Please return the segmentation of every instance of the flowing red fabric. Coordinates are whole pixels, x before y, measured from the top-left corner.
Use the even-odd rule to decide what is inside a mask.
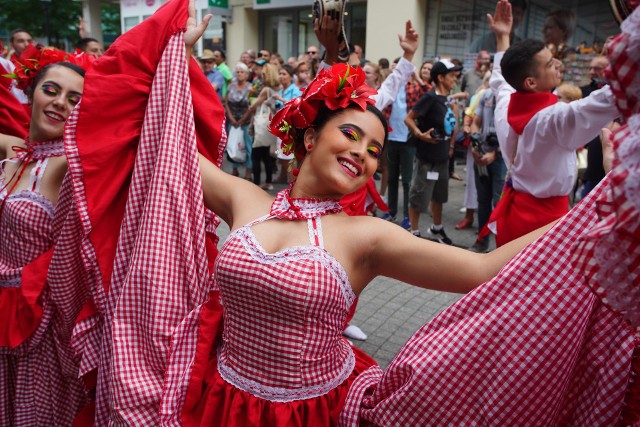
[[[524,129],[534,115],[541,110],[558,102],[558,98],[556,94],[548,93],[514,92],[511,96],[508,108],[507,117],[508,123],[518,135],[521,135]]]
[[[568,196],[558,196],[546,198],[539,198],[523,192],[515,191],[512,186],[507,186],[501,199],[492,212],[488,224],[495,223],[496,227],[496,246],[501,246],[551,222],[560,218],[568,212],[569,208]]]
[[[6,347],[14,349],[31,337],[39,325],[43,314],[42,302],[40,300],[40,296],[45,285],[48,264],[53,254],[53,249],[51,249],[22,269],[22,280],[20,288],[6,288],[0,290],[0,310],[3,326],[0,330],[0,347]]]
[[[146,261],[153,265],[154,249],[150,247],[149,234],[161,199],[153,193],[166,191],[160,181],[172,175],[166,167],[166,161],[184,162],[187,157],[163,157],[156,150],[172,142],[165,137],[177,129],[176,138],[182,138],[189,133],[188,117],[193,116],[198,151],[215,164],[220,163],[223,146],[223,108],[207,79],[194,61],[190,60],[188,69],[190,86],[182,86],[187,80],[180,70],[182,60],[174,37],[182,31],[187,18],[188,0],[174,0],[161,7],[154,15],[119,38],[87,74],[75,135],[80,163],[74,172],[84,191],[81,210],[86,210],[88,237],[99,269],[102,289],[96,289],[92,296],[105,326],[100,358],[101,374],[99,378],[96,408],[96,424],[102,425],[115,418],[125,419],[129,422],[158,422],[162,416],[172,418],[181,402],[179,395],[180,382],[173,378],[183,367],[185,352],[174,348],[184,349],[197,334],[186,331],[179,333],[180,328],[198,327],[196,315],[206,315],[207,307],[192,310],[177,329],[171,353],[149,352],[147,347],[133,343],[141,337],[158,335],[165,346],[165,329],[171,326],[158,320],[139,328],[131,323],[132,318],[148,311],[161,291],[145,290],[142,282],[153,279],[142,270]],[[175,304],[180,304],[180,314],[200,305],[199,292],[193,283],[192,296],[184,300],[179,297],[160,304],[159,309],[173,309]],[[217,252],[213,230],[207,226],[206,257],[202,258],[210,272]],[[174,95],[186,100],[183,90],[189,91],[193,112],[187,112],[186,107],[171,100],[171,108],[165,94],[175,90],[172,85],[181,85]],[[181,292],[184,281],[191,273],[176,268],[172,291]],[[132,392],[141,380],[147,384],[144,402],[135,402]],[[164,375],[167,389],[158,389],[157,366],[164,366],[167,371]],[[139,144],[145,126],[147,130],[147,149],[140,155]],[[132,365],[122,365],[127,350],[138,355]],[[176,195],[195,188],[196,182],[190,177],[183,190],[175,188]],[[122,381],[128,368],[136,370],[136,381]],[[159,401],[161,392],[179,396]],[[164,59],[169,42],[173,43],[169,60]],[[163,134],[156,147],[154,132],[160,130]],[[171,237],[171,233],[163,233],[156,241],[164,241]],[[117,295],[110,295],[112,283],[118,283]],[[174,171],[189,174],[183,164]],[[156,94],[156,105],[149,102],[153,90]],[[129,333],[133,336],[131,344],[123,336]],[[84,317],[90,319],[92,314],[84,310]],[[188,251],[192,243],[183,241]],[[135,192],[132,177],[138,182]],[[193,216],[201,213],[194,207]],[[161,280],[163,286],[172,280]],[[209,211],[207,222],[213,221]],[[190,142],[184,139],[185,150]],[[172,311],[171,322],[177,319]],[[154,269],[152,275],[163,270]],[[171,244],[181,244],[174,239]]]
[[[90,237],[95,247],[105,289],[109,288],[114,254],[128,193],[131,174],[151,86],[160,57],[170,37],[183,29],[187,19],[187,0],[176,0],[167,3],[150,18],[121,36],[95,64],[85,77],[85,86],[77,130],[78,149],[83,162],[84,184],[87,191],[86,197],[93,230]],[[213,89],[195,61],[191,59],[189,66],[198,150],[214,163],[218,156],[218,143],[221,139],[224,113],[221,104],[215,101]],[[95,99],[99,102],[86,102]]]
[[[27,112],[28,107],[23,106],[8,89],[5,85],[0,85],[0,98],[3,102],[0,102],[0,133],[23,138],[27,136],[30,122],[30,116]]]

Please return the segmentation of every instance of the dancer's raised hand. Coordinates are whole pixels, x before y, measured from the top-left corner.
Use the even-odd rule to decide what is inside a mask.
[[[186,24],[186,30],[184,34],[184,40],[187,51],[187,57],[191,57],[191,51],[193,47],[203,34],[207,27],[212,15],[208,14],[204,16],[202,21],[198,26],[196,18],[196,13],[195,0],[189,0],[188,13],[188,18]]]

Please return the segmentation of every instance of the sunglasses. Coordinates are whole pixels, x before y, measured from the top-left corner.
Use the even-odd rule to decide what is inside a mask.
[[[316,51],[307,51],[306,53],[309,55],[314,54],[314,55],[319,53]]]

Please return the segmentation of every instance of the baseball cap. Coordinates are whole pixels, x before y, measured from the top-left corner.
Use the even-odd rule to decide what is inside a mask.
[[[257,59],[259,60],[255,60],[252,62],[259,66],[262,66],[268,62],[264,59]]]
[[[434,64],[430,73],[432,81],[435,82],[437,81],[437,76],[446,74],[450,72],[456,71],[460,71],[464,68],[461,66],[457,66],[450,61],[446,59],[442,59]]]

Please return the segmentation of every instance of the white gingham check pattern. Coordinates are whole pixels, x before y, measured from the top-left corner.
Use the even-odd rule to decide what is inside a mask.
[[[215,272],[217,284],[220,288],[224,315],[223,345],[218,358],[218,371],[227,382],[256,396],[269,400],[283,402],[310,398],[325,394],[342,383],[351,373],[355,365],[354,354],[347,342],[340,336],[354,296],[344,271],[337,261],[316,243],[315,230],[321,230],[320,217],[307,220],[319,224],[309,227],[310,245],[287,248],[273,254],[265,252],[250,228],[257,223],[273,218],[269,215],[251,223],[231,233],[217,259]],[[301,208],[318,213],[318,205],[323,201],[310,202]],[[274,205],[281,199],[280,194]]]
[[[461,425],[506,426],[526,425],[547,426],[557,425],[600,426],[616,425],[619,421],[628,385],[632,379],[631,362],[637,343],[631,329],[597,299],[571,265],[571,249],[577,238],[597,222],[594,205],[608,187],[605,181],[547,233],[516,256],[496,277],[463,298],[417,332],[404,347],[384,372],[371,369],[359,377],[352,386],[339,423],[343,426],[356,426],[360,421],[387,426]]]

